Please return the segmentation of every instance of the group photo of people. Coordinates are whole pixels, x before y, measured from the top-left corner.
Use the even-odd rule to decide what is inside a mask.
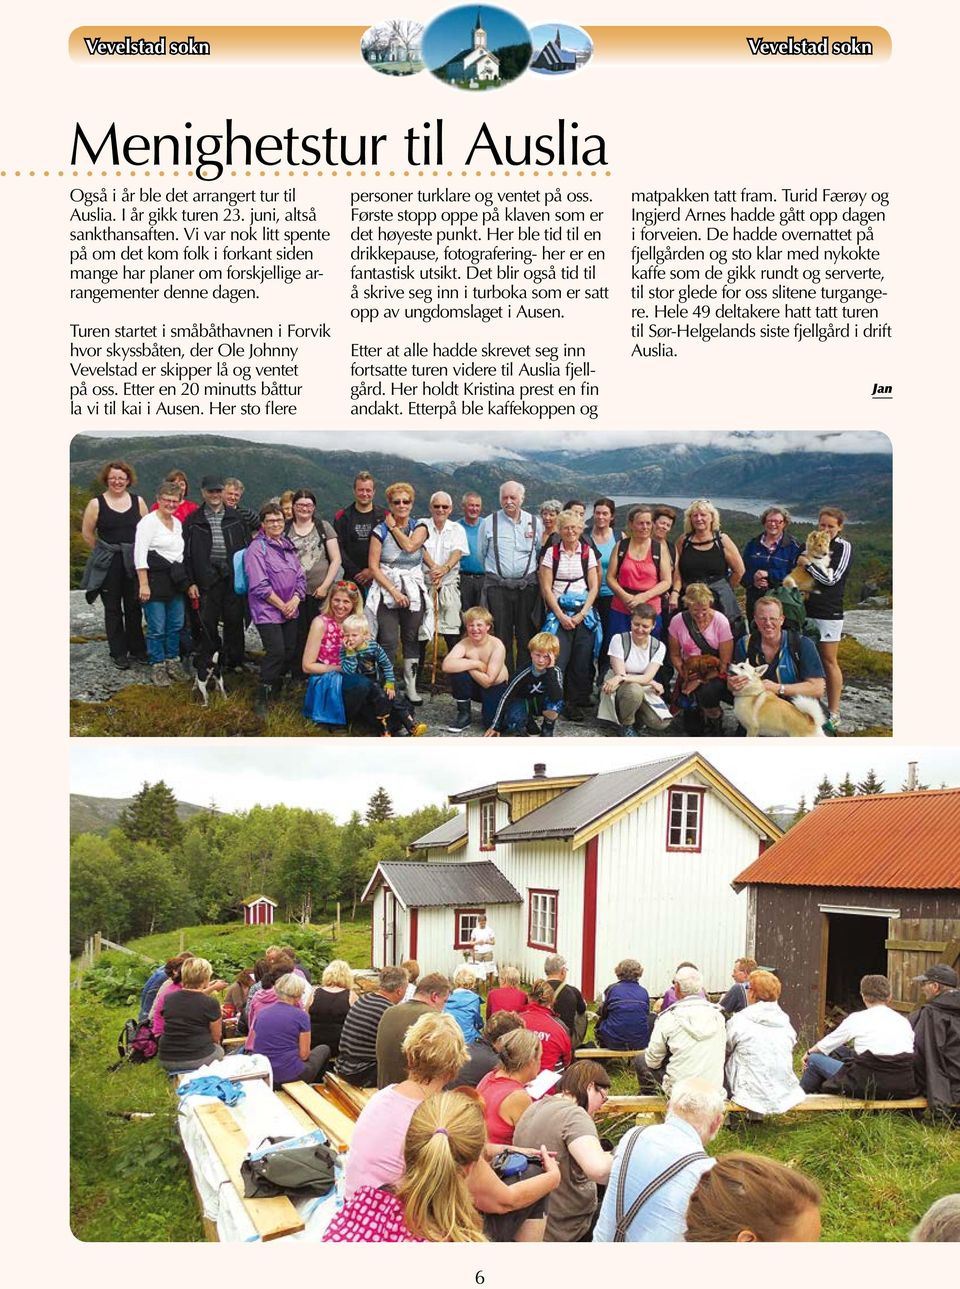
[[[135,463],[118,458],[102,463],[97,492],[85,505],[80,529],[87,557],[79,585],[89,606],[100,600],[111,666],[138,683],[171,688],[215,717],[231,702],[255,722],[239,732],[280,733],[338,732],[377,737],[445,736],[546,737],[588,733],[624,737],[820,736],[844,733],[844,677],[840,658],[848,583],[856,562],[844,508],[826,497],[801,524],[784,503],[763,506],[754,535],[734,541],[716,504],[707,496],[694,497],[683,507],[654,499],[625,504],[610,496],[529,497],[524,482],[505,478],[492,496],[478,489],[419,496],[413,483],[358,469],[340,506],[321,508],[311,487],[290,487],[254,504],[240,477],[208,472],[191,484],[182,468],[170,468],[152,497],[140,494]]]
[[[365,1096],[343,1162],[343,1181],[321,1236],[327,1242],[808,1242],[820,1239],[823,1190],[811,1176],[738,1141],[743,1127],[795,1109],[811,1095],[898,1100],[924,1095],[936,1123],[956,1126],[960,1084],[955,1042],[960,1034],[960,991],[955,970],[935,964],[918,977],[924,1004],[909,1017],[893,1009],[888,977],[867,973],[859,982],[861,1005],[810,1046],[798,1042],[776,972],[745,956],[735,959],[727,992],[709,996],[695,961],[680,961],[670,981],[643,983],[644,967],[635,956],[622,959],[599,999],[584,999],[559,952],[544,957],[542,977],[525,982],[516,966],[498,965],[495,976],[480,968],[497,954],[495,929],[481,917],[463,964],[451,977],[414,960],[358,973],[336,958],[313,980],[290,944],[272,945],[231,983],[214,978],[210,962],[184,951],[151,972],[142,989],[138,1021],[156,1042],[159,1064],[170,1074],[228,1075],[233,1053],[258,1053],[270,1062],[274,1088],[296,1082],[319,1083],[327,1072]],[[942,1193],[913,1230],[914,1240],[957,1240],[960,1195]],[[636,1076],[636,1091],[659,1096],[660,1114],[634,1123],[610,1097]]]

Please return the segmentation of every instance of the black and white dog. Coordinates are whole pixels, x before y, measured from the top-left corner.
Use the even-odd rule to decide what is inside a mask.
[[[205,707],[209,706],[208,690],[212,688],[214,692],[219,691],[221,697],[226,698],[226,693],[223,678],[220,657],[220,651],[216,650],[212,654],[208,666],[195,662],[196,670],[194,685],[200,696],[201,705]]]

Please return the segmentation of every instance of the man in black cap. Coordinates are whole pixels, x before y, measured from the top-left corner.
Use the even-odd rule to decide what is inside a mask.
[[[184,562],[189,581],[188,596],[196,607],[198,599],[200,628],[195,661],[198,673],[205,677],[211,666],[214,652],[220,651],[221,668],[241,670],[244,656],[244,599],[233,590],[233,555],[249,543],[249,527],[237,510],[225,507],[223,500],[224,482],[221,476],[210,474],[201,479],[202,505],[187,517],[182,527],[185,547]],[[222,643],[219,627],[223,623]]]
[[[921,985],[925,1004],[908,1018],[915,1030],[915,1067],[918,1081],[927,1098],[930,1111],[934,1118],[960,1124],[960,990],[957,971],[944,964],[934,964],[914,980]]]

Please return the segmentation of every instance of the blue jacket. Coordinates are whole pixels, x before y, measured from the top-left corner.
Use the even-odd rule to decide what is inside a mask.
[[[452,1016],[463,1031],[466,1043],[470,1045],[478,1039],[482,1026],[480,998],[472,989],[456,988],[450,994],[443,1010]]]
[[[647,1046],[649,1031],[649,995],[647,990],[636,981],[619,981],[606,989],[597,1027],[597,1035],[602,1045],[609,1048],[622,1050],[641,1049]]]
[[[154,970],[145,983],[140,998],[140,1006],[138,1021],[143,1024],[148,1018],[154,1001],[161,986],[167,978],[165,967],[161,966]]]

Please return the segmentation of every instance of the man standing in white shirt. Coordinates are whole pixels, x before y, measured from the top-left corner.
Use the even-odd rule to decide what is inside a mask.
[[[860,991],[865,1010],[852,1013],[833,1031],[819,1040],[805,1055],[801,1087],[806,1094],[817,1093],[824,1082],[840,1073],[846,1063],[830,1055],[845,1045],[853,1050],[847,1061],[870,1052],[874,1057],[887,1058],[909,1056],[911,1061],[914,1048],[914,1033],[907,1019],[889,1006],[891,987],[888,979],[881,975],[865,975],[860,982]]]
[[[427,527],[428,536],[423,546],[423,562],[429,574],[431,594],[435,597],[436,620],[435,629],[445,640],[448,653],[458,642],[461,635],[461,608],[459,564],[462,556],[469,553],[467,536],[461,524],[451,518],[452,500],[449,494],[443,491],[434,493],[430,500],[430,516],[420,521]],[[420,665],[428,659],[425,653]]]

